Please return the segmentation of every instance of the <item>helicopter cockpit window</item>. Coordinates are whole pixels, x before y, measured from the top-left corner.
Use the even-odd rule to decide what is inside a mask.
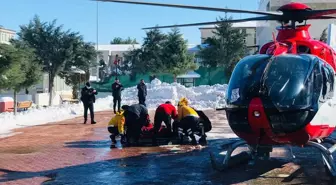
[[[282,110],[297,109],[306,108],[311,105],[311,102],[313,94],[313,86],[312,79],[310,74],[312,70],[310,68],[313,63],[313,59],[307,56],[302,56],[288,55],[286,56],[280,56],[271,61],[264,74],[262,87],[263,89],[263,93],[268,97],[270,97],[274,105],[278,110]]]
[[[334,94],[334,77],[335,75],[333,70],[330,65],[323,65],[322,70],[322,93],[320,98],[320,102],[324,102],[332,98],[333,98]]]
[[[227,93],[227,102],[230,103],[239,104],[251,97],[255,96],[258,92],[260,88],[260,81],[261,77],[270,57],[272,57],[268,55],[260,55],[256,56],[248,56],[241,60],[236,66],[232,75],[231,76]]]
[[[309,47],[303,45],[299,45],[298,47],[297,45],[297,53],[298,53],[301,54],[299,53],[311,54],[311,51]]]

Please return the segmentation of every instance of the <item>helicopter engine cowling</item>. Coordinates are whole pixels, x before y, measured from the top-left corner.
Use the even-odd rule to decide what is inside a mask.
[[[331,133],[335,127],[321,126],[327,130],[323,130],[316,134],[315,130],[321,128],[320,124],[310,125],[322,106],[333,98],[334,94],[334,81],[335,73],[331,66],[316,56],[305,54],[300,55],[284,54],[279,56],[265,55],[254,55],[246,57],[239,62],[236,66],[231,77],[228,87],[226,99],[227,105],[226,111],[229,124],[231,128],[237,135],[245,140],[250,144],[279,144],[290,143],[300,145],[304,144],[311,139],[325,136]],[[332,115],[327,116],[326,120],[333,121]]]

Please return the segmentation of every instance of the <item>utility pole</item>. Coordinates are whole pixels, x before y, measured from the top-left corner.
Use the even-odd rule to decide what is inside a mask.
[[[241,18],[241,14],[243,13],[240,13],[240,20]],[[241,9],[241,3],[240,5],[240,11]]]
[[[97,1],[96,8],[96,52],[98,52],[98,48],[99,36],[98,37],[99,33],[99,1]],[[99,61],[98,53],[97,54],[97,73],[96,71],[97,75],[96,73],[97,77],[97,81],[98,81],[99,75],[99,63],[98,59]]]

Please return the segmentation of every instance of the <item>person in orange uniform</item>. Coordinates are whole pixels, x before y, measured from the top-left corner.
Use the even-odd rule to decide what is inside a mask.
[[[152,140],[152,144],[153,146],[157,146],[158,145],[157,140],[157,135],[159,130],[160,130],[162,122],[164,122],[168,131],[169,136],[167,137],[172,137],[172,125],[171,120],[174,119],[174,120],[177,119],[177,111],[174,105],[169,101],[168,101],[163,104],[160,105],[156,110],[154,120],[154,132]]]
[[[112,142],[111,144],[111,148],[115,148],[117,146],[115,146],[117,142],[116,141],[116,136],[121,136],[121,142],[122,144],[126,143],[125,139],[126,139],[124,135],[125,118],[123,114],[124,112],[122,111],[118,111],[114,117],[109,121],[108,126],[108,131],[109,131],[111,135],[110,136]]]
[[[192,143],[193,145],[197,145],[198,143],[194,135],[197,130],[198,126],[199,126],[200,118],[196,111],[188,105],[188,100],[185,98],[183,98],[179,101],[178,106],[178,122],[179,120],[178,127],[178,134],[180,139],[180,143],[183,144],[183,139],[184,135],[188,136],[192,139]]]

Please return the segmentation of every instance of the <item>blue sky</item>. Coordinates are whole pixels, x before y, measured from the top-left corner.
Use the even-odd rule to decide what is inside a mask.
[[[140,5],[136,5],[99,2],[99,29],[98,33],[99,39],[99,44],[108,44],[111,39],[115,37],[127,38],[129,36],[135,38],[141,43],[146,32],[140,28],[158,25],[165,25],[189,23],[204,21],[212,21],[220,16],[224,16],[224,13],[170,8],[160,7],[155,7]],[[70,29],[74,31],[79,31],[84,37],[86,41],[90,41],[96,43],[96,2],[88,0],[3,0],[1,3],[0,20],[0,24],[6,28],[12,29],[18,31],[20,25],[28,23],[31,18],[36,14],[44,21],[51,21],[56,18],[59,24],[63,24],[65,29]],[[257,1],[253,0],[159,0],[145,0],[152,2],[183,4],[219,7],[238,8],[252,10],[257,10]],[[190,44],[198,44],[200,41],[200,32],[197,26],[196,27],[181,28],[181,31]],[[254,16],[246,14],[229,14],[236,18]],[[163,29],[164,33],[170,29]]]

